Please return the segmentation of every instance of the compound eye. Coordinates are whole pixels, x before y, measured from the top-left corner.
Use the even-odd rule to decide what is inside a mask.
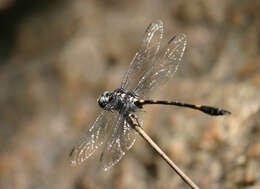
[[[107,104],[107,101],[105,97],[103,96],[101,96],[98,100],[98,105],[99,103],[100,107],[104,108]]]
[[[105,91],[102,95],[98,100],[98,102],[101,108],[102,107],[103,108],[110,102],[111,98],[109,97],[111,97],[111,93],[109,91]]]
[[[106,97],[108,97],[110,95],[109,91],[106,91],[102,94]]]

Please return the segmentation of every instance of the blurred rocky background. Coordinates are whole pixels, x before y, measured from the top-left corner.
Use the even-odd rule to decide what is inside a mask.
[[[145,108],[144,129],[189,177],[202,188],[218,189],[241,188],[255,189],[260,187],[260,10],[260,0],[224,0],[165,0],[161,1],[113,0],[0,0],[0,189],[41,189],[45,188],[80,189],[131,189],[148,189],[189,188],[139,136],[135,145],[116,167],[107,172],[99,171],[98,166],[99,152],[79,167],[71,167],[67,160],[70,150],[80,137],[85,133],[100,111],[96,100],[103,91],[118,87],[123,74],[126,70],[140,43],[145,29],[150,22],[156,19],[163,19],[165,27],[165,41],[176,33],[185,33],[188,38],[188,43],[182,63],[174,78],[165,89],[155,95],[160,99],[175,100],[212,105],[230,110],[233,115],[224,117],[211,117],[199,112],[175,107],[151,106]]]

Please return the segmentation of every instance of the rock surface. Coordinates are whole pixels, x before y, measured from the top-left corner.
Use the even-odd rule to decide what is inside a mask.
[[[17,188],[21,189],[34,188],[76,188],[81,189],[112,188],[116,189],[127,188],[145,189],[162,188],[188,188],[183,182],[151,148],[139,136],[135,145],[112,171],[105,172],[98,170],[98,153],[88,160],[80,167],[71,167],[67,160],[69,152],[79,137],[83,135],[100,111],[96,100],[103,91],[118,87],[121,79],[137,49],[145,29],[150,22],[156,19],[163,19],[165,28],[165,41],[175,33],[185,33],[188,38],[188,43],[181,66],[173,79],[161,93],[157,93],[158,98],[213,105],[230,110],[233,115],[225,117],[212,117],[190,110],[172,107],[154,106],[146,107],[143,126],[145,130],[185,173],[202,188],[260,188],[260,32],[260,4],[258,0],[246,1],[232,1],[226,0],[212,1],[200,0],[195,2],[186,0],[166,1],[124,1],[106,0],[50,1],[46,0],[38,1],[23,0],[19,1],[6,1],[0,1],[0,182],[0,188]]]

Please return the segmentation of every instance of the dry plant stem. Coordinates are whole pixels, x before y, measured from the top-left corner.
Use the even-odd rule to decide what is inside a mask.
[[[183,181],[187,184],[193,189],[199,189],[199,187],[184,173],[178,167],[161,149],[160,148],[145,132],[139,124],[135,124],[134,122],[134,129],[140,134],[142,138],[146,140],[151,147],[162,157],[175,172],[181,177]]]

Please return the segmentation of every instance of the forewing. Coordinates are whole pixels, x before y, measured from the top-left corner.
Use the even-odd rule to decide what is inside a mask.
[[[109,129],[113,126],[113,124],[116,119],[117,115],[114,113],[106,111],[102,111],[93,124],[90,128],[85,136],[81,137],[77,145],[74,146],[69,156],[72,165],[76,165],[75,166],[80,164],[92,155],[104,142],[106,135],[107,134]]]
[[[118,163],[128,150],[132,147],[136,140],[135,135],[136,134],[134,129],[132,129],[125,119],[121,114],[120,116],[115,127],[114,127],[112,132],[112,136],[108,138],[108,140],[102,153],[100,159],[102,168],[106,171]]]
[[[147,71],[138,83],[134,91],[137,95],[143,98],[148,97],[148,93],[149,95],[152,91],[152,90],[156,88],[164,85],[174,74],[177,70],[183,56],[186,46],[187,40],[185,35],[183,34],[178,34],[170,39],[166,46],[159,52],[157,57],[156,58],[155,62],[149,71]]]
[[[145,32],[143,40],[139,49],[135,56],[130,64],[129,68],[125,74],[122,80],[121,84],[121,88],[126,89],[134,89],[136,86],[139,80],[150,68],[152,66],[153,60],[156,56],[160,48],[160,44],[161,40],[163,37],[163,22],[159,20],[152,22],[147,28]]]

